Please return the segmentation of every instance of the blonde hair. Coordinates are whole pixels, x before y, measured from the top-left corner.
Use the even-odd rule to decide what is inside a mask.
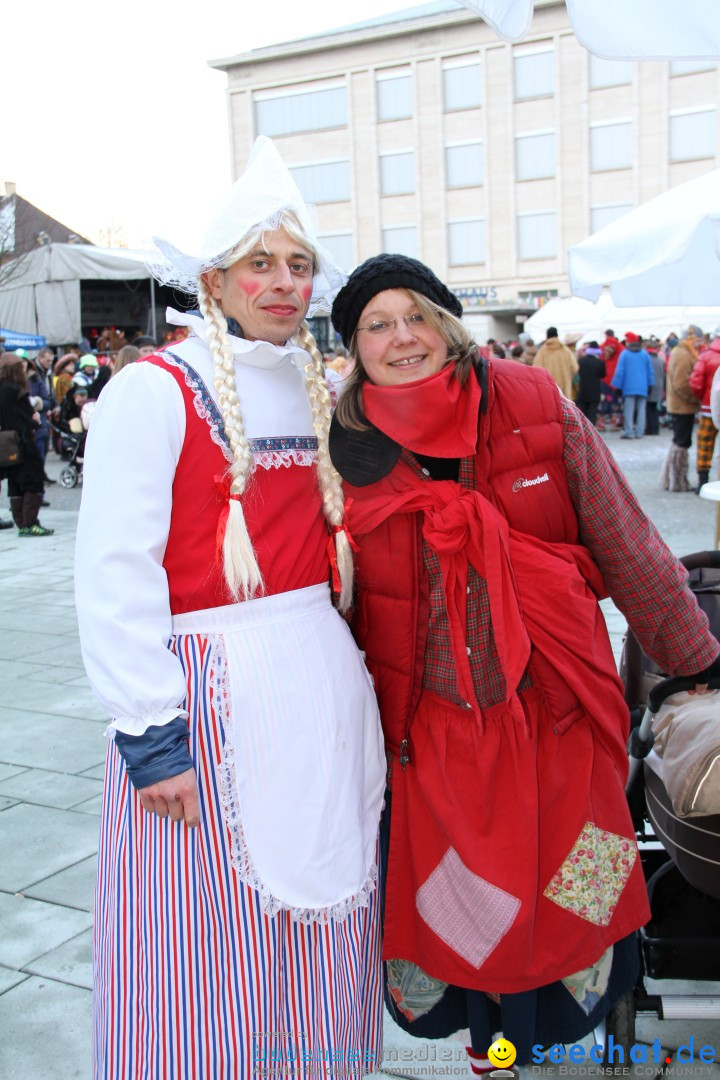
[[[137,347],[130,345],[125,345],[117,353],[112,365],[112,369],[113,376],[117,374],[126,366],[137,361],[140,357],[140,351]]]
[[[411,289],[399,289],[409,297],[423,316],[425,323],[441,335],[448,347],[448,363],[455,364],[455,376],[463,386],[473,364],[472,353],[475,343],[467,328],[459,319],[424,295]],[[362,431],[368,428],[362,406],[362,386],[368,379],[359,354],[356,329],[349,344],[349,354],[355,361],[355,365],[347,379],[336,408],[336,418],[345,429]]]
[[[352,602],[353,580],[353,563],[352,552],[347,534],[343,526],[344,516],[344,497],[340,477],[332,464],[328,443],[330,424],[332,416],[332,403],[325,376],[323,359],[308,325],[303,323],[296,334],[295,342],[308,352],[312,362],[306,366],[306,387],[312,410],[314,431],[318,441],[317,462],[318,478],[325,516],[334,534],[337,563],[341,586],[338,603],[339,609],[344,612],[348,610]]]
[[[233,358],[226,318],[202,276],[198,281],[199,306],[207,327],[209,345],[214,364],[214,379],[225,428],[234,459],[229,469],[230,496],[227,522],[222,551],[224,576],[234,601],[246,600],[263,591],[265,587],[247,526],[240,496],[245,492],[254,465],[252,452],[247,438],[235,381]],[[325,378],[322,356],[307,324],[303,323],[295,335],[295,342],[309,353],[312,361],[306,366],[305,383],[312,410],[313,428],[318,441],[317,472],[325,516],[333,532],[340,583],[338,607],[345,612],[352,602],[353,564],[350,543],[343,527],[344,501],[340,478],[330,460],[328,442],[332,405]],[[304,235],[294,214],[284,210],[271,222],[255,230],[224,260],[225,268],[252,251],[264,232],[282,228],[295,240],[312,251],[313,247]]]

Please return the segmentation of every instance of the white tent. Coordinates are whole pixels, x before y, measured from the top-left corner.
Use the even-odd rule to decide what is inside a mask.
[[[672,330],[679,334],[684,327],[693,324],[708,332],[712,332],[720,323],[720,306],[714,307],[681,306],[623,307],[615,306],[609,294],[605,292],[596,303],[578,297],[556,298],[545,304],[525,322],[524,331],[530,335],[536,343],[544,338],[548,327],[555,326],[561,339],[568,333],[580,333],[585,340],[601,340],[607,327],[613,329],[620,338],[629,330],[647,336],[654,334],[663,340]]]
[[[158,257],[156,253],[124,249],[109,249],[86,245],[53,243],[35,249],[3,267],[3,284],[0,290],[0,325],[12,327],[22,332],[43,335],[51,345],[79,341],[82,335],[81,324],[80,281],[85,280],[134,280],[150,278],[146,262]]]
[[[685,5],[675,0],[602,0],[567,0],[568,13],[577,38],[588,51],[607,59],[715,58],[720,55],[720,20],[718,16],[718,0],[689,0]],[[530,30],[533,14],[534,0],[457,0],[460,4],[481,14],[493,27],[498,35],[509,41],[520,41]]]
[[[608,284],[614,301],[619,305],[682,303],[711,305],[720,302],[720,168],[681,184],[642,204],[570,249],[568,253],[568,275],[572,294],[594,301],[601,293],[604,284]]]

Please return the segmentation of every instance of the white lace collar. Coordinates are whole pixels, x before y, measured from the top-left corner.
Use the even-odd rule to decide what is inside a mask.
[[[229,334],[229,339],[234,355],[243,363],[268,369],[281,367],[288,363],[292,363],[299,368],[305,368],[312,358],[304,349],[290,341],[280,347],[269,342],[258,340],[252,341]],[[207,329],[202,315],[187,312],[181,312],[169,307],[166,310],[166,320],[170,325],[185,326],[209,348]]]

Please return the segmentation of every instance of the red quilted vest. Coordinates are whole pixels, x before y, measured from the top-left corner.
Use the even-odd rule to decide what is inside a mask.
[[[578,521],[569,493],[563,460],[562,408],[556,385],[548,373],[513,362],[497,360],[489,363],[486,413],[481,414],[479,447],[475,458],[476,488],[498,508],[512,528],[548,542],[578,543]],[[422,551],[422,514],[397,512],[372,532],[360,538],[356,556],[358,601],[353,623],[354,632],[374,679],[388,744],[393,750],[404,735],[422,692],[422,675],[428,617],[428,586]],[[347,497],[361,501],[366,489],[345,485]]]

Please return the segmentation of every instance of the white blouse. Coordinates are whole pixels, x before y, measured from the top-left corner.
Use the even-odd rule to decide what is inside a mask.
[[[185,436],[185,404],[174,376],[150,363],[130,364],[111,380],[99,399],[86,447],[82,499],[76,542],[76,602],[83,658],[92,688],[112,719],[110,728],[140,736],[150,725],[163,725],[186,712],[179,707],[185,696],[185,680],[178,660],[168,649],[172,628],[167,577],[162,564],[170,525],[173,479]],[[237,387],[249,440],[313,435],[312,414],[305,387],[304,370],[310,356],[292,343],[282,347],[231,337]],[[214,400],[213,366],[201,317],[173,313],[173,321],[191,325],[194,335],[168,349],[199,373]]]

